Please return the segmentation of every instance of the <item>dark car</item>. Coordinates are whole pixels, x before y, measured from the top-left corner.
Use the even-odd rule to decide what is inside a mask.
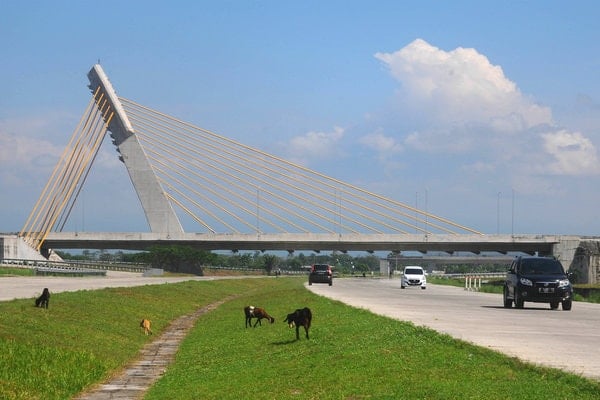
[[[561,302],[563,310],[571,310],[573,289],[561,263],[553,258],[527,256],[529,257],[517,257],[512,263],[507,273],[503,291],[504,308],[511,308],[513,301],[516,308],[523,308],[525,302],[549,303],[551,309],[557,309]]]
[[[309,276],[309,285],[312,285],[314,283],[326,283],[332,286],[333,278],[333,274],[331,266],[327,264],[315,264],[311,266],[311,270]]]

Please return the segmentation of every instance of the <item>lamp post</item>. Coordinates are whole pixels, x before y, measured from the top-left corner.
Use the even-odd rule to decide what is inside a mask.
[[[501,192],[498,192],[497,197],[497,234],[499,234],[500,218],[500,204]]]
[[[425,235],[427,238],[428,232],[428,189],[425,189],[425,206],[424,204],[425,210]]]
[[[419,220],[418,209],[419,205],[418,200],[418,192],[416,192],[415,195],[415,233],[418,233],[418,228]]]
[[[514,216],[515,198],[515,192],[513,188],[512,191],[512,196],[511,215],[511,236],[514,236]]]
[[[257,187],[256,192],[256,230],[258,235],[260,235],[260,187]]]

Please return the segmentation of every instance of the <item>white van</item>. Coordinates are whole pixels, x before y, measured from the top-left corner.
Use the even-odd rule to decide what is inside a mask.
[[[404,269],[402,278],[401,283],[401,288],[404,289],[408,286],[419,286],[423,289],[426,289],[426,274],[422,267],[418,266],[406,266]]]

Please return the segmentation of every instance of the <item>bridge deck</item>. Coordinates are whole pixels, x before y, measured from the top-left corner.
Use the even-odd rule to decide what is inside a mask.
[[[451,253],[462,251],[477,253],[492,251],[503,253],[515,251],[529,253],[552,254],[553,246],[566,238],[564,236],[544,235],[463,235],[441,234],[428,235],[382,234],[218,234],[192,233],[173,234],[147,233],[81,233],[55,232],[50,234],[44,243],[44,247],[55,249],[93,248],[100,249],[146,250],[155,245],[184,245],[205,250],[239,250],[334,251],[418,251],[422,252],[441,251]]]

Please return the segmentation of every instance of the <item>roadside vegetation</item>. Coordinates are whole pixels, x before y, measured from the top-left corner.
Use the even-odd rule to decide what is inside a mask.
[[[48,310],[33,307],[33,299],[0,302],[0,399],[67,399],[113,375],[128,362],[136,358],[141,347],[161,333],[173,319],[231,295],[238,296],[201,317],[182,345],[175,361],[148,394],[145,399],[367,399],[504,399],[509,398],[530,399],[561,398],[596,399],[600,390],[600,383],[558,370],[537,367],[411,324],[379,316],[316,295],[304,288],[304,278],[267,278],[190,282],[54,294]],[[295,340],[295,331],[288,328],[282,319],[287,313],[304,306],[312,308],[314,317],[309,339]],[[273,325],[265,321],[256,328],[244,328],[243,305],[264,306],[277,319]],[[154,336],[144,336],[139,327],[140,318],[152,319]]]
[[[34,270],[30,268],[20,268],[4,267],[0,267],[0,276],[33,276],[34,274]]]
[[[575,294],[574,296],[576,301],[583,301],[595,303],[600,303],[600,284],[576,284],[572,286],[574,286]]]

